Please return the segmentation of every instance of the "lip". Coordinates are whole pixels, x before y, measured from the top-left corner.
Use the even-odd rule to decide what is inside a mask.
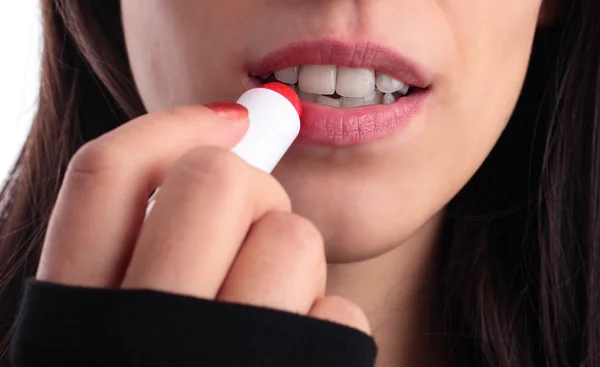
[[[405,127],[414,116],[419,112],[424,101],[430,93],[430,89],[420,89],[407,96],[399,99],[394,103],[387,105],[381,104],[348,109],[331,107],[309,102],[302,102],[303,112],[300,131],[296,143],[308,143],[331,146],[348,146],[372,141],[388,135],[400,128]]]
[[[268,53],[258,61],[251,63],[248,68],[250,76],[258,76],[294,66],[311,64],[315,65],[332,65],[356,68],[368,68],[381,71],[399,80],[419,88],[427,88],[431,82],[431,75],[423,67],[392,49],[370,42],[347,42],[331,39],[318,39],[311,41],[294,43]]]
[[[381,71],[416,88],[407,95],[388,105],[374,105],[355,108],[335,108],[314,103],[303,101],[303,113],[300,133],[296,142],[333,146],[345,146],[363,143],[383,137],[406,125],[421,109],[422,104],[431,93],[432,76],[427,70],[394,50],[371,42],[350,42],[331,39],[318,39],[309,41],[293,43],[269,53],[257,61],[249,64],[248,68],[251,79],[250,84],[257,87],[262,85],[262,81],[254,76],[262,75],[294,66],[310,64],[372,69]]]

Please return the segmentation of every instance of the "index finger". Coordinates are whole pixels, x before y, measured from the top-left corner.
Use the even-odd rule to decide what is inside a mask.
[[[37,275],[38,279],[69,285],[112,287],[119,285],[144,217],[148,196],[153,189],[160,185],[169,167],[186,152],[199,145],[210,145],[231,148],[240,140],[248,126],[247,120],[227,121],[210,109],[201,106],[177,108],[140,117],[88,143],[77,152],[70,163],[53,212],[51,216]]]

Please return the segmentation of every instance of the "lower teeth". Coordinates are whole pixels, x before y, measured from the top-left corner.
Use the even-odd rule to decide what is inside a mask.
[[[385,105],[394,103],[397,99],[406,96],[399,92],[391,93],[383,93],[377,90],[371,96],[363,98],[358,98],[340,97],[336,95],[323,95],[307,93],[301,90],[296,85],[288,85],[291,87],[297,92],[301,100],[338,108],[352,108],[372,105],[383,104]]]

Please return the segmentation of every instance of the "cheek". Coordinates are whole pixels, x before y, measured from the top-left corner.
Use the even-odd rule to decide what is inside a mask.
[[[450,98],[458,99],[463,110],[468,110],[471,114],[477,111],[477,116],[500,120],[506,117],[506,111],[513,108],[523,82],[531,50],[540,5],[538,0],[504,0],[482,2],[462,1],[466,4],[461,7],[454,5],[448,12],[448,21],[454,35],[456,58],[455,68],[447,73],[453,76],[449,86]],[[455,14],[458,10],[462,14]],[[454,105],[459,106],[455,100]],[[473,16],[467,14],[478,14]]]
[[[147,109],[152,111],[163,107],[165,96],[171,93],[172,86],[178,83],[176,76],[168,72],[169,68],[175,67],[177,63],[171,56],[178,54],[176,50],[176,42],[179,38],[171,23],[172,14],[177,14],[177,9],[171,6],[169,2],[162,2],[154,0],[122,0],[121,4],[123,24],[126,44],[130,63],[136,84]]]
[[[515,106],[521,90],[526,73],[537,22],[540,0],[497,0],[481,2],[461,1],[465,5],[459,6],[456,1],[448,2],[447,16],[455,42],[455,53],[453,70],[448,70],[446,74],[451,76],[440,86],[438,113],[443,114],[444,128],[443,134],[447,151],[456,158],[456,162],[462,162],[462,175],[469,176],[478,168],[490,151],[505,127]]]
[[[232,8],[223,2],[176,0],[122,0],[123,23],[128,54],[137,87],[147,108],[150,112],[178,105],[195,104],[230,99],[232,95],[239,95],[240,91],[227,89],[228,79],[235,77],[236,70],[241,70],[241,59],[240,54],[244,42],[230,25],[235,14],[240,15],[243,11],[232,14],[226,10]],[[229,0],[229,3],[236,3],[240,1]]]

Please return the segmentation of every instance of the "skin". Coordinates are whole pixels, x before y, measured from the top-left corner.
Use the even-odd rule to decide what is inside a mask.
[[[294,1],[262,0],[246,1],[122,0],[125,35],[134,78],[149,113],[86,145],[72,160],[47,232],[38,278],[59,283],[106,287],[147,288],[272,307],[339,322],[373,334],[379,346],[378,365],[438,365],[435,341],[419,336],[432,328],[427,294],[435,282],[430,271],[446,205],[469,180],[492,149],[514,109],[526,71],[537,23],[549,21],[541,0],[448,1]],[[247,87],[247,64],[288,43],[327,35],[347,41],[371,41],[396,49],[432,73],[432,93],[419,114],[402,131],[370,143],[344,148],[303,145],[293,146],[271,177],[248,166],[227,150],[239,140],[248,125],[242,116],[237,123],[199,105],[220,100],[235,100]],[[142,225],[147,195],[158,185],[163,185],[147,223]],[[243,244],[247,229],[251,233]]]

